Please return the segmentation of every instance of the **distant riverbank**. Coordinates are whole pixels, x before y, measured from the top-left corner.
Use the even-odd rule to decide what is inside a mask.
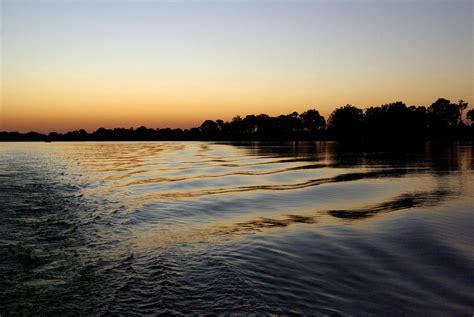
[[[422,142],[429,140],[474,140],[474,109],[467,111],[465,119],[462,112],[467,109],[468,104],[461,100],[456,104],[446,99],[440,98],[429,107],[421,106],[408,106],[401,102],[392,103],[370,108],[363,110],[353,106],[349,105],[335,109],[327,120],[315,109],[308,110],[300,114],[296,112],[289,114],[272,117],[266,114],[248,115],[243,118],[239,116],[234,117],[231,121],[215,120],[206,120],[198,127],[187,129],[155,129],[142,126],[138,128],[116,128],[110,129],[100,128],[90,133],[83,129],[62,133],[53,132],[46,134],[35,132],[24,133],[14,132],[0,132],[0,141],[207,141],[292,141],[303,140],[367,142],[373,143]]]

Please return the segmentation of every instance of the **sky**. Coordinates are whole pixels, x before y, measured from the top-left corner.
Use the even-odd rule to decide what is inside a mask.
[[[446,0],[400,1],[337,0],[315,1],[123,1],[104,0],[88,1],[0,0],[0,49],[1,59],[0,131],[64,132],[83,128],[91,132],[100,127],[137,127],[143,125],[154,128],[197,126],[206,119],[229,120],[236,115],[259,114],[279,115],[316,108],[326,117],[336,108],[350,103],[361,108],[402,100],[409,105],[429,105],[439,97],[473,103],[473,48],[473,1]]]

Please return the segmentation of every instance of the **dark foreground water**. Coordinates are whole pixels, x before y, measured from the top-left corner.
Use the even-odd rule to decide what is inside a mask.
[[[191,142],[151,143],[0,143],[0,315],[124,315],[196,313],[257,313],[335,315],[472,315],[474,311],[474,146],[468,143],[428,145],[406,152],[366,152],[346,150],[336,143],[230,144]]]

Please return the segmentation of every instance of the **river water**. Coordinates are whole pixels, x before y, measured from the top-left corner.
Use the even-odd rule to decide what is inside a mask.
[[[58,143],[0,143],[0,315],[85,315],[228,314],[403,315],[472,315],[474,311],[474,145],[470,143],[428,144],[405,151],[362,151],[329,142],[269,144],[265,143],[141,142]]]

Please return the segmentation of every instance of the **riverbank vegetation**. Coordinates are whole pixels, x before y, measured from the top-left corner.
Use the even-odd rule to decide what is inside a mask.
[[[327,119],[322,116],[317,109],[311,109],[301,113],[294,112],[286,115],[281,115],[273,117],[265,114],[238,116],[229,121],[217,120],[206,120],[198,127],[187,129],[156,129],[144,127],[134,128],[116,128],[112,129],[100,128],[90,133],[82,129],[65,133],[52,132],[48,134],[33,132],[23,134],[16,132],[0,132],[0,141],[133,141],[200,140],[232,141],[245,140],[277,141],[294,140],[328,140],[351,141],[395,142],[437,140],[474,140],[474,109],[467,111],[468,104],[461,100],[455,104],[445,98],[440,98],[428,107],[422,106],[408,106],[402,102],[397,102],[361,109],[354,106],[348,105],[335,109]]]

